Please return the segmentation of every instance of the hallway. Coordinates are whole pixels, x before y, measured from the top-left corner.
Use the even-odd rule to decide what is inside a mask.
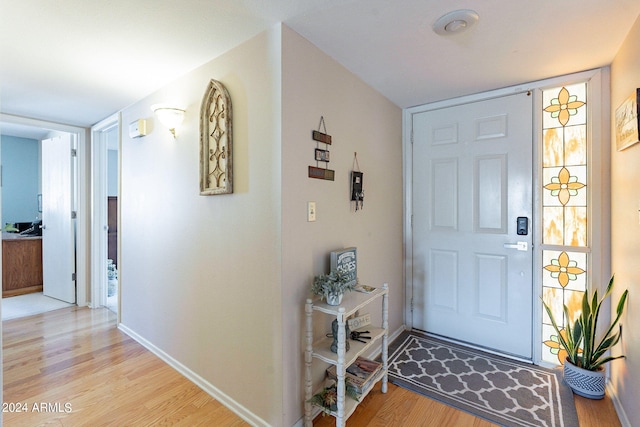
[[[142,346],[116,328],[116,316],[106,308],[98,309],[80,308],[76,306],[3,322],[4,380],[4,402],[14,406],[4,413],[4,425],[17,426],[52,425],[66,426],[183,425],[243,426],[248,424]]]

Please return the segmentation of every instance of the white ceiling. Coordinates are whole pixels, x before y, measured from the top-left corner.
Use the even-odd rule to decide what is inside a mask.
[[[89,126],[146,96],[183,74],[201,65],[279,22],[284,22],[399,106],[407,107],[608,65],[640,13],[640,0],[447,0],[115,0],[107,1],[69,0],[0,0],[0,112],[79,126]],[[442,37],[434,33],[430,27],[439,16],[456,9],[474,9],[480,16],[478,23],[465,34]]]

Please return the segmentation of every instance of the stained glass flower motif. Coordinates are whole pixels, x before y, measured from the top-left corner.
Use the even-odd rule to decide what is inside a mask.
[[[576,280],[578,275],[585,273],[585,270],[577,266],[577,262],[570,259],[567,253],[563,251],[560,254],[557,259],[552,259],[550,265],[544,266],[544,269],[550,272],[553,278],[557,279],[562,288],[564,288],[572,281]]]
[[[586,104],[582,101],[578,101],[576,95],[570,95],[567,89],[564,86],[559,92],[557,98],[552,99],[550,105],[543,109],[545,111],[551,113],[551,117],[556,118],[563,127],[569,122],[570,117],[576,114],[579,108]]]
[[[577,195],[579,189],[585,187],[585,184],[579,182],[577,176],[572,176],[567,168],[563,167],[559,172],[557,176],[552,178],[550,183],[544,186],[544,188],[551,191],[551,195],[558,198],[561,204],[564,206],[568,203],[571,197]]]
[[[549,347],[551,353],[556,355],[561,366],[565,364],[564,363],[568,355],[567,351],[563,348],[559,341],[558,335],[551,335],[549,340],[544,341],[543,344]],[[567,336],[565,329],[561,329],[560,333],[566,340]],[[582,349],[578,349],[578,353],[582,353]]]
[[[564,348],[560,345],[559,339],[557,335],[551,335],[549,340],[544,341],[543,344],[549,347],[551,353],[556,355],[560,364],[563,365],[566,358],[568,354]],[[566,332],[563,328],[560,333],[566,336]]]

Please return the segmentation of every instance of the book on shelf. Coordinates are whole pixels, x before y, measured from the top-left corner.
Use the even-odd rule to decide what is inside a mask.
[[[345,377],[345,381],[355,388],[356,393],[361,393],[367,388],[368,388],[375,379],[382,366],[380,362],[375,361],[359,356],[353,364],[346,368]],[[332,365],[327,370],[327,376],[331,379],[337,380],[336,366]]]
[[[356,291],[369,294],[375,291],[377,288],[367,285],[362,285],[358,284],[355,288],[355,292]]]

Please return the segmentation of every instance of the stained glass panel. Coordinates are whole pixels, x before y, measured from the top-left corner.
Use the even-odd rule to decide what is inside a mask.
[[[567,246],[576,246],[585,247],[587,244],[587,211],[586,206],[577,207],[568,207],[564,208],[564,240],[563,244]]]
[[[551,245],[562,245],[564,242],[564,232],[565,228],[564,223],[564,208],[560,206],[561,207],[543,207],[543,243]]]
[[[563,305],[562,288],[548,288],[543,288],[543,301],[548,305],[552,312],[557,322],[562,326],[564,325],[563,312]],[[545,310],[543,313],[543,324],[552,324]]]
[[[563,136],[561,128],[551,128],[543,130],[543,167],[551,167],[563,164],[563,158],[564,154],[563,145]]]
[[[563,356],[560,352],[560,347],[558,343],[557,334],[552,326],[548,324],[543,324],[542,331],[543,336],[542,351],[542,360],[550,363],[559,364],[560,360],[564,360]]]
[[[586,83],[581,83],[543,91],[543,109],[546,114],[543,115],[543,128],[546,129],[556,127],[562,127],[566,125],[574,125],[587,123],[587,118],[586,109],[579,105],[580,102],[586,102]],[[560,114],[565,110],[567,114]]]
[[[571,316],[568,320],[572,325],[582,312],[582,302],[584,291],[577,291],[565,290],[564,295],[564,303],[567,307],[570,315]]]
[[[586,153],[587,146],[586,145],[586,125],[580,125],[578,126],[568,126],[564,128],[564,152],[565,156],[564,163],[566,165],[586,165],[587,158]]]
[[[558,325],[563,329],[568,322],[574,322],[581,311],[581,303],[586,287],[587,269],[586,271],[587,254],[578,252],[552,251],[543,251],[543,263],[544,267],[543,280],[543,300],[549,307]],[[543,310],[542,347],[542,359],[548,362],[557,363],[562,363],[564,355],[560,351],[557,334],[551,323],[549,316]],[[570,318],[566,320],[563,308],[566,304]]]
[[[542,267],[543,301],[549,306],[559,326],[564,328],[566,321],[562,306],[567,306],[571,322],[580,314],[582,297],[586,289],[588,277],[588,221],[587,190],[588,166],[586,82],[543,91],[542,168]],[[551,327],[548,315],[543,310],[542,329],[542,360],[555,363],[563,363],[565,354],[558,343],[557,332]]]
[[[547,250],[543,250],[542,256],[543,274],[543,287],[564,288],[574,290],[586,290],[586,284],[587,258],[587,253]]]
[[[586,166],[574,166],[564,167],[555,167],[543,168],[543,181],[544,185],[543,202],[544,206],[586,206],[586,177],[587,171]]]

